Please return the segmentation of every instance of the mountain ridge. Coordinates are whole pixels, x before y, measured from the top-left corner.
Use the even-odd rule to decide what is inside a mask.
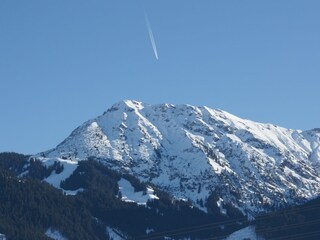
[[[221,110],[189,105],[176,105],[168,104],[148,105],[134,100],[125,100],[115,104],[101,115],[86,122],[77,128],[61,143],[55,148],[37,155],[38,158],[61,158],[75,160],[87,159],[92,157],[102,161],[109,167],[118,171],[123,171],[136,176],[142,181],[154,184],[178,198],[191,200],[196,207],[206,211],[205,203],[211,195],[217,195],[217,204],[230,204],[247,215],[253,215],[291,204],[301,203],[319,195],[320,191],[319,177],[320,155],[320,130],[316,129],[305,131],[288,129],[271,124],[258,123],[240,118]]]

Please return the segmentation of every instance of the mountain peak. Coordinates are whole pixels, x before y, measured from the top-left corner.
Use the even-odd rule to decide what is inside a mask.
[[[74,131],[69,137],[54,149],[41,155],[52,158],[69,158],[79,160],[95,157],[103,162],[112,169],[134,175],[142,181],[153,184],[179,198],[189,199],[198,207],[204,209],[198,202],[205,202],[213,194],[217,194],[224,202],[232,205],[246,212],[258,213],[272,207],[276,207],[293,202],[301,202],[320,194],[320,178],[319,174],[320,156],[320,139],[317,134],[292,130],[269,124],[264,124],[242,119],[224,111],[211,109],[207,107],[197,107],[190,105],[176,105],[168,104],[150,105],[132,100],[125,100],[115,104],[104,114],[85,123]]]
[[[115,111],[120,110],[125,111],[129,109],[138,111],[144,108],[144,104],[141,102],[134,100],[122,100],[112,105],[105,113],[112,111]]]

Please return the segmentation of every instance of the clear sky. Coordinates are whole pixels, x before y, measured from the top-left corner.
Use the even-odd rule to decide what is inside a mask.
[[[54,147],[71,133],[73,129],[87,120],[101,114],[114,103],[124,99],[133,99],[152,104],[163,103],[202,105],[225,110],[241,117],[261,122],[267,122],[295,129],[308,129],[320,127],[320,0],[139,0],[62,0],[0,0],[0,151],[15,151],[25,153],[36,153]],[[158,50],[159,61],[154,56],[141,4],[146,8]]]

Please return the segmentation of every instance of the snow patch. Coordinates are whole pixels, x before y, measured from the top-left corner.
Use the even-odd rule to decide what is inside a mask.
[[[60,183],[70,177],[74,171],[75,171],[78,166],[78,161],[72,160],[67,160],[59,158],[42,158],[38,160],[41,160],[44,166],[48,167],[52,166],[55,162],[59,162],[62,166],[63,164],[63,171],[59,174],[54,171],[52,172],[50,176],[43,180],[56,188],[63,190],[63,192],[67,195],[75,195],[79,192],[81,192],[85,189],[78,189],[73,191],[69,190],[65,190],[60,187]]]
[[[137,192],[135,192],[134,188],[131,184],[130,182],[123,178],[122,177],[118,183],[119,187],[119,191],[120,191],[122,196],[121,200],[127,202],[134,202],[138,204],[139,205],[146,205],[147,201],[150,199],[160,199],[154,194],[154,190],[150,187],[147,187],[147,190],[145,194],[143,191]]]
[[[225,240],[264,240],[264,238],[258,236],[255,231],[255,226],[248,226],[248,227],[241,229],[235,232],[228,236]]]
[[[106,232],[108,235],[110,240],[123,240],[127,239],[125,235],[118,230],[110,227],[108,227],[106,228]]]
[[[57,240],[69,240],[63,236],[58,230],[55,230],[51,228],[49,228],[45,233],[46,236],[52,239]]]
[[[220,198],[219,199],[217,202],[217,206],[219,207],[220,211],[221,214],[226,215],[227,215],[227,211],[224,207],[223,209],[223,200],[224,199]]]
[[[146,229],[146,233],[147,235],[154,232],[154,229],[148,229],[150,228]]]
[[[72,195],[73,196],[79,193],[84,191],[84,189],[82,188],[80,188],[76,190],[66,190],[62,189],[65,194],[68,195]]]

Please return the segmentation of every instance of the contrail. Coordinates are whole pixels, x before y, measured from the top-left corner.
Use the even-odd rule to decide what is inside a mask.
[[[145,19],[148,30],[149,35],[152,46],[156,59],[158,60],[158,54],[156,44],[152,30],[148,16],[145,9],[144,10]]]

